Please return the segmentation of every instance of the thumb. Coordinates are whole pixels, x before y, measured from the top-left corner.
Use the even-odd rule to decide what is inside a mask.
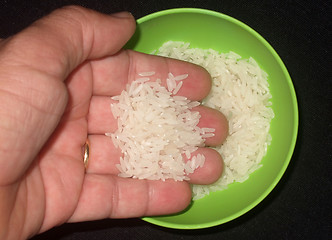
[[[71,6],[56,11],[36,22],[23,31],[12,37],[1,42],[0,51],[0,140],[0,164],[1,168],[0,179],[0,186],[12,183],[22,176],[56,127],[66,106],[68,95],[63,81],[76,67],[86,60],[99,58],[116,53],[128,41],[135,29],[135,21],[129,13],[122,13],[108,16],[84,8]]]
[[[77,6],[69,6],[54,11],[49,15],[39,20],[10,40],[7,49],[17,59],[19,57],[21,62],[41,71],[46,72],[63,79],[74,69],[85,60],[99,58],[114,54],[119,51],[130,38],[135,30],[135,22],[133,17],[130,13],[126,12],[117,13],[112,15],[107,15]]]

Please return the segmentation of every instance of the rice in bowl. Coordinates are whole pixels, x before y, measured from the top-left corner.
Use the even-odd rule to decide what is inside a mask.
[[[251,173],[260,167],[260,163],[267,150],[267,146],[271,143],[271,137],[269,133],[270,123],[274,115],[270,102],[271,96],[267,79],[267,75],[252,58],[245,59],[233,52],[227,53],[220,53],[211,49],[205,49],[191,48],[189,43],[169,41],[162,45],[154,54],[177,59],[193,63],[204,67],[210,74],[212,78],[212,88],[210,94],[205,98],[201,104],[221,111],[226,117],[229,123],[229,135],[224,143],[220,146],[214,148],[220,153],[224,160],[224,171],[220,179],[216,182],[210,185],[192,185],[193,197],[194,200],[201,198],[213,191],[225,189],[231,183],[245,181]],[[136,167],[136,163],[132,163],[130,159],[126,162],[122,160],[118,167],[123,177],[127,177],[148,178],[145,176],[137,176],[127,172],[128,166],[132,164]],[[174,82],[167,82],[167,90],[172,94],[176,94],[182,84],[174,85]],[[204,164],[204,155],[198,163],[192,164],[191,172]],[[189,172],[180,168],[180,171],[185,175],[174,174],[179,178],[173,177],[177,180],[186,180],[185,174]],[[149,76],[153,75],[153,72],[141,73],[141,81],[148,81]],[[160,171],[145,166],[150,175],[155,171]],[[191,147],[201,146],[202,142],[197,143],[187,145]],[[187,77],[183,75],[178,77],[180,82]],[[128,150],[123,150],[125,154],[129,155]],[[179,164],[183,159],[178,159]],[[191,104],[193,103],[187,102],[184,104]],[[196,129],[197,132],[201,131]]]

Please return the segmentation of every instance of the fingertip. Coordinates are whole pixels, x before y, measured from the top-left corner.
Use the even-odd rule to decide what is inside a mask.
[[[86,52],[82,56],[85,58],[80,60],[99,58],[113,54],[120,50],[131,37],[134,33],[136,28],[136,23],[133,15],[128,12],[120,12],[109,15],[76,5],[69,5],[58,9],[48,16],[51,25],[62,25],[62,28],[66,30],[66,34],[74,37],[70,38],[73,39],[76,45],[78,40],[82,41],[82,50]],[[66,39],[66,35],[62,38]],[[82,37],[79,40],[78,36]]]
[[[125,19],[130,18],[128,19],[133,19],[133,15],[129,12],[125,11],[121,12],[119,12],[111,14],[112,17],[120,18],[121,19]]]
[[[165,182],[155,181],[150,181],[151,186],[150,189],[153,188],[154,190],[152,195],[150,195],[150,208],[146,214],[147,216],[172,214],[177,213],[187,208],[191,201],[192,196],[190,187],[188,183],[184,181],[183,182],[171,180],[166,180]]]
[[[199,122],[198,125],[200,128],[212,128],[216,130],[213,132],[214,136],[213,137],[209,137],[205,139],[205,144],[208,146],[218,146],[222,144],[226,139],[229,133],[229,124],[227,119],[224,114],[219,111],[215,109],[204,106],[198,106],[193,109],[194,111],[198,111],[200,113],[201,117]]]
[[[197,71],[200,71],[202,76],[202,78],[204,78],[206,82],[205,84],[206,86],[205,92],[203,98],[204,98],[209,94],[212,87],[212,78],[209,72],[203,67],[199,65],[195,65],[200,69]]]
[[[36,21],[32,25],[16,35],[9,41],[11,46],[10,51],[16,55],[20,62],[20,65],[24,64],[31,68],[43,72],[61,79],[66,79],[71,72],[78,66],[85,61],[98,59],[110,56],[120,51],[123,46],[127,43],[134,33],[136,28],[136,23],[134,17],[129,13],[121,13],[116,16],[103,14],[96,11],[79,6],[69,5],[55,10],[48,15]],[[42,47],[43,51],[39,51]]]
[[[212,85],[212,80],[211,76],[208,71],[204,68],[198,65],[190,63],[184,62],[178,63],[180,62],[174,62],[174,64],[178,64],[182,69],[188,69],[189,74],[187,80],[186,78],[183,82],[183,86],[176,95],[184,96],[188,97],[190,100],[195,101],[200,101],[206,97],[209,93],[211,89]],[[183,67],[180,66],[184,63]]]
[[[193,184],[197,184],[204,185],[211,184],[215,182],[221,177],[223,170],[223,160],[221,156],[216,150],[209,148],[202,148],[198,150],[199,153],[204,155],[205,157],[205,162],[203,166],[196,169],[193,173],[188,176],[190,179],[189,183]]]
[[[133,35],[136,29],[136,21],[134,17],[130,12],[124,11],[125,12],[120,12],[114,13],[110,15],[108,15],[112,18],[117,20],[121,22],[121,24],[127,24],[123,28],[124,31],[130,33],[130,37]],[[129,37],[128,41],[130,39]]]
[[[218,132],[218,138],[215,143],[215,146],[221,145],[226,139],[229,133],[229,124],[227,119],[225,115],[219,111],[215,111],[216,123],[215,127],[217,132]]]

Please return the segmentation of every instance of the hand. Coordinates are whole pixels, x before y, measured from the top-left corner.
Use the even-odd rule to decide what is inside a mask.
[[[68,7],[55,11],[16,35],[0,42],[0,213],[0,239],[11,239],[26,238],[67,222],[83,221],[107,218],[124,218],[174,213],[184,209],[191,201],[191,192],[188,182],[138,180],[119,178],[115,164],[119,162],[120,153],[103,133],[115,130],[115,122],[109,109],[110,96],[119,94],[128,82],[133,81],[137,73],[145,71],[158,70],[158,75],[165,78],[168,72],[179,73],[190,73],[179,94],[194,100],[200,100],[208,94],[211,86],[210,77],[206,71],[196,65],[121,49],[135,31],[135,21],[129,13],[121,13],[108,16],[78,7]],[[219,178],[222,170],[222,160],[218,153],[209,148],[198,149],[206,155],[206,165],[191,175],[191,183],[210,184]],[[205,141],[208,146],[218,145],[224,140],[227,133],[227,122],[221,113],[205,107],[198,107],[202,117],[199,125],[216,128],[216,136]],[[82,148],[89,137],[91,147],[89,166],[85,172]]]

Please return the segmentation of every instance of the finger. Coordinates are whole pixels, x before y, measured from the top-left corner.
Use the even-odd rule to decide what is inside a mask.
[[[188,74],[188,77],[183,81],[183,85],[177,95],[185,96],[192,100],[202,100],[209,93],[211,86],[211,78],[208,72],[203,68],[197,65],[173,59],[150,55],[127,50],[119,53],[113,56],[99,60],[94,61],[91,63],[94,75],[93,90],[93,94],[96,95],[111,96],[118,95],[125,89],[126,85],[139,77],[138,73],[151,72],[155,72],[154,76],[150,76],[151,80],[161,79],[165,87],[166,85],[166,78],[170,72],[176,75]]]
[[[104,57],[118,52],[130,38],[135,30],[135,21],[131,14],[124,12],[119,14],[107,15],[77,6],[70,6],[56,10],[49,15],[37,21],[28,28],[15,36],[11,40],[7,42],[11,56],[16,56],[15,61],[21,65],[25,65],[58,78],[63,79],[80,64],[86,60]]]
[[[191,199],[191,192],[188,183],[184,182],[175,182],[171,180],[167,181],[155,181],[119,178],[119,177],[108,175],[86,174],[81,195],[76,209],[69,222],[89,221],[98,219],[111,218],[124,218],[169,214],[178,212],[187,207]]]
[[[111,111],[110,104],[117,102],[109,97],[95,96],[93,96],[90,102],[89,110],[87,118],[88,120],[88,134],[104,134],[108,132],[115,132],[118,127],[117,126],[117,121],[114,117]]]
[[[89,164],[87,169],[87,173],[102,174],[111,174],[115,175],[119,174],[119,171],[115,164],[120,164],[120,157],[123,156],[120,149],[115,147],[112,142],[110,138],[105,136],[99,135],[89,135],[90,149]],[[196,169],[192,174],[188,175],[190,179],[189,182],[195,184],[210,184],[216,181],[220,176],[222,172],[223,168],[223,162],[221,157],[219,153],[213,149],[209,148],[200,148],[191,155],[196,156],[197,154],[201,154],[205,156],[205,162],[203,166]],[[184,157],[184,161],[188,161],[188,159]]]
[[[197,111],[200,113],[201,117],[199,123],[196,125],[201,128],[214,128],[215,130],[214,135],[215,136],[206,138],[205,143],[208,146],[217,146],[222,144],[225,140],[228,135],[229,131],[229,127],[227,119],[224,114],[221,113],[221,112],[211,108],[207,107],[201,105],[197,107],[193,108],[193,111]]]
[[[123,155],[120,148],[116,148],[110,138],[106,136],[102,135],[89,135],[89,142],[90,146],[89,151],[89,162],[88,166],[86,170],[87,173],[104,174],[112,174],[116,175],[119,174],[119,170],[116,168],[116,164],[120,164],[120,159]]]
[[[110,109],[110,104],[116,102],[108,97],[95,96],[91,100],[88,116],[88,130],[89,134],[104,134],[110,132],[115,132],[117,128],[117,121],[114,117]],[[205,144],[208,146],[216,146],[221,144],[225,139],[228,133],[228,123],[224,115],[218,111],[204,106],[198,106],[192,110],[200,112],[201,117],[198,126],[202,128],[215,128],[214,136],[206,138]]]
[[[223,169],[223,162],[222,158],[219,153],[215,150],[210,148],[200,148],[192,154],[192,157],[197,155],[200,154],[204,156],[205,157],[205,161],[203,166],[202,167],[198,167],[193,173],[187,175],[191,179],[188,181],[192,184],[196,184],[203,185],[211,184],[218,180],[220,177],[222,173]],[[186,158],[185,157],[185,161],[191,160]]]
[[[92,83],[91,74],[92,76],[91,68],[89,62],[85,62],[73,71],[68,77],[65,82],[67,90],[68,99],[67,103],[66,108],[62,117],[62,120],[66,119],[70,121],[79,118],[86,117],[88,113],[90,102],[92,94]]]

